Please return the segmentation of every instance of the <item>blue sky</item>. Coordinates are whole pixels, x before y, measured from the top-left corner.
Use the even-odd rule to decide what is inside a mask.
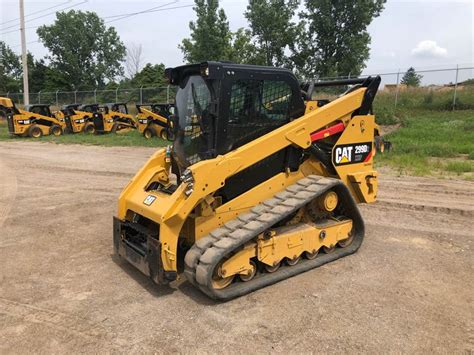
[[[365,73],[391,72],[413,66],[418,69],[445,68],[456,66],[474,66],[474,0],[454,1],[447,0],[441,1],[410,1],[388,0],[381,16],[375,19],[368,29],[372,37],[371,54]],[[143,14],[116,21],[109,24],[114,26],[125,44],[142,44],[144,61],[154,63],[164,62],[167,67],[182,64],[182,54],[177,47],[181,40],[189,35],[188,23],[195,17],[191,6],[178,9]],[[191,0],[125,1],[90,0],[74,8],[84,10],[95,11],[102,17],[141,11],[154,7],[169,4],[165,7],[193,5]],[[17,0],[0,0],[0,34],[0,38],[19,52],[20,37],[16,20],[19,12]],[[221,0],[221,5],[226,12],[232,31],[248,25],[243,15],[248,1],[228,0]],[[30,14],[52,6],[61,5],[51,10],[27,17],[28,20],[67,6],[78,4],[84,0],[68,0],[47,1],[25,0],[25,13]],[[447,73],[425,74],[425,82],[454,81],[453,72]],[[55,15],[53,14],[26,23],[26,28],[54,22]],[[37,57],[45,56],[47,52],[40,43],[30,43],[29,50]],[[35,29],[31,27],[27,32],[27,43],[37,40]],[[473,76],[474,71],[461,71],[461,79]],[[394,81],[394,77],[387,78],[388,81]]]

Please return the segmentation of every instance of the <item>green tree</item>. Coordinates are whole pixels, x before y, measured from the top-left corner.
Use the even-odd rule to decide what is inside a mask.
[[[258,52],[264,59],[264,64],[269,65],[281,66],[288,62],[285,53],[285,49],[289,47],[293,42],[296,34],[297,26],[291,21],[299,4],[299,0],[250,0],[245,15],[249,23],[252,33],[256,40]]]
[[[232,34],[229,28],[229,24],[227,18],[223,9],[219,9],[219,0],[195,0],[195,5],[193,8],[197,16],[196,21],[192,21],[188,24],[191,31],[190,38],[184,39],[179,47],[182,51],[184,55],[184,59],[189,63],[193,63],[210,60],[220,60],[227,59],[231,53],[231,40]]]
[[[236,32],[232,34],[232,41],[230,51],[226,59],[227,59],[235,63],[261,65],[266,65],[265,57],[262,52],[258,50],[257,46],[252,42],[252,33],[249,29],[239,28]]]
[[[21,81],[22,77],[21,76],[22,71],[21,64],[19,56],[15,54],[7,44],[0,40],[0,92],[4,93],[11,92],[19,92],[22,86]]]
[[[416,73],[415,69],[411,66],[404,75],[401,80],[401,84],[404,84],[408,86],[417,87],[420,85],[422,77],[424,77],[421,75]]]
[[[305,0],[305,8],[300,14],[301,24],[304,28],[299,32],[292,49],[292,60],[295,67],[304,76],[321,76],[359,75],[365,66],[365,62],[369,57],[369,46],[371,39],[367,29],[372,20],[380,14],[386,0]]]
[[[148,62],[141,71],[140,71],[131,79],[130,83],[132,87],[142,87],[140,86],[149,87],[162,87],[168,85],[164,76],[165,67],[164,64],[157,64],[153,65]]]
[[[29,88],[30,92],[49,91],[55,91],[58,86],[54,79],[55,79],[54,73],[45,62],[45,59],[36,60],[30,52],[27,55],[28,70],[29,84]]]
[[[122,63],[126,54],[126,50],[118,35],[113,27],[106,27],[103,20],[96,13],[71,10],[67,12],[57,12],[55,24],[41,26],[37,31],[40,40],[49,51],[50,67],[58,73],[55,79],[63,89],[87,89],[104,86],[107,81],[111,81],[119,75],[123,74]]]

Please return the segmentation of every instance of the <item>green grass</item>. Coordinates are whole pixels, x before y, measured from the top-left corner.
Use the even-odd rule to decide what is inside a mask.
[[[135,130],[124,133],[112,134],[88,135],[80,133],[63,135],[58,137],[50,136],[44,136],[41,138],[36,140],[31,138],[17,137],[13,137],[8,134],[6,123],[0,120],[0,141],[30,141],[51,142],[59,144],[79,144],[88,145],[111,146],[133,146],[156,147],[167,146],[170,142],[158,138],[154,138],[149,140],[145,139],[139,132]]]
[[[460,175],[463,173],[470,172],[474,171],[474,163],[470,161],[453,161],[448,163],[446,166],[446,170],[457,174]]]
[[[392,141],[393,147],[392,151],[377,155],[377,162],[388,165],[402,173],[407,173],[419,175],[454,173],[458,175],[474,172],[474,114],[474,110],[450,111],[436,111],[416,110],[404,111],[402,118],[395,118],[401,125],[400,129],[386,136],[386,140]]]

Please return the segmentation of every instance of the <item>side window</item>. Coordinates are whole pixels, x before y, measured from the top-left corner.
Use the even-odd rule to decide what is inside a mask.
[[[285,82],[281,81],[249,80],[238,80],[232,84],[229,117],[229,122],[255,124],[267,122],[271,124],[277,122],[282,123],[289,120],[289,105],[291,98],[291,89]]]
[[[267,117],[272,120],[279,121],[289,121],[289,107],[292,93],[290,87],[285,82],[279,81],[263,81],[262,98],[262,106]]]
[[[246,79],[233,82],[231,90],[228,125],[228,139],[229,149],[233,149],[244,144],[277,128],[289,121],[289,108],[292,95],[291,87],[283,81],[276,81],[256,80]]]

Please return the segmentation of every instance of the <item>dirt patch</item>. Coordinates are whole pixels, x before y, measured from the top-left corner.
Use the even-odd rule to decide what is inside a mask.
[[[384,136],[392,133],[400,129],[401,125],[402,124],[396,124],[394,125],[380,125],[381,133],[382,136]]]
[[[117,197],[126,183],[156,149],[152,148],[111,148],[46,144],[31,142],[2,142],[0,146],[0,214],[4,224],[0,228],[0,352],[95,352],[206,352],[243,353],[282,352],[442,352],[457,353],[474,351],[472,332],[474,326],[472,277],[474,264],[472,222],[474,214],[474,182],[381,175],[379,203],[360,206],[366,222],[366,238],[358,253],[227,303],[215,303],[182,280],[169,287],[156,286],[131,266],[112,257],[112,215],[116,212]]]

